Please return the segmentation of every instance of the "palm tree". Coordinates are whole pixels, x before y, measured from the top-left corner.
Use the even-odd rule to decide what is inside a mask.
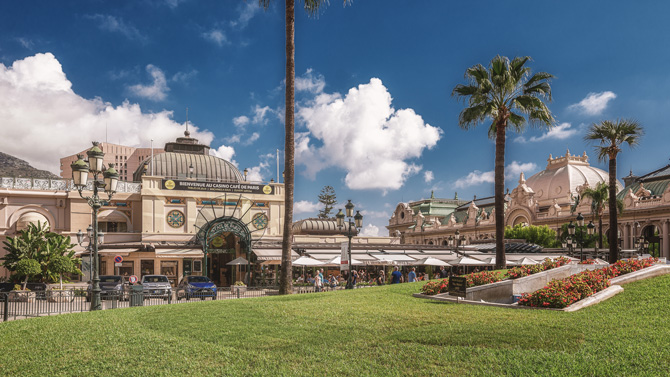
[[[496,234],[496,268],[501,269],[505,267],[504,236],[504,180],[505,142],[507,127],[511,126],[514,131],[522,132],[527,122],[532,126],[544,126],[550,128],[555,120],[543,100],[551,101],[551,88],[548,81],[555,76],[542,72],[531,74],[530,68],[525,66],[531,57],[516,57],[510,62],[507,57],[497,56],[491,60],[488,69],[479,64],[467,69],[465,74],[468,84],[464,85],[459,84],[453,90],[452,94],[467,102],[468,106],[459,115],[459,126],[466,130],[474,127],[488,119],[492,121],[487,134],[496,140],[495,161],[495,212]]]
[[[615,121],[610,121],[606,120],[596,124],[592,124],[584,139],[589,142],[599,143],[601,145],[596,146],[599,160],[604,161],[609,157],[609,221],[610,229],[608,242],[610,251],[609,262],[614,263],[619,259],[618,248],[618,229],[616,195],[616,159],[618,154],[621,150],[620,146],[625,143],[631,148],[636,146],[644,132],[641,125],[637,122],[633,120],[620,119]]]
[[[285,105],[285,162],[284,172],[285,208],[283,230],[281,268],[279,294],[292,294],[292,262],[291,258],[292,240],[292,228],[294,193],[294,154],[295,150],[294,139],[294,115],[295,93],[295,43],[294,39],[295,21],[295,0],[285,0],[285,22],[286,44],[285,48],[286,54]],[[310,16],[317,15],[320,8],[328,4],[328,0],[303,0],[304,8]],[[259,0],[260,6],[267,10],[272,0]],[[344,0],[345,5],[351,0]]]
[[[594,189],[590,187],[583,190],[581,196],[583,198],[591,198],[591,210],[598,220],[598,227],[599,235],[598,248],[603,248],[602,217],[606,205],[608,202],[608,198],[609,188],[608,184],[604,182],[599,182]]]

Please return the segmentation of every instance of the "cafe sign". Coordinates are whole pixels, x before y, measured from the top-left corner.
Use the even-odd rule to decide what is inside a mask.
[[[256,184],[238,183],[211,182],[188,180],[176,180],[164,179],[162,182],[162,189],[167,190],[201,191],[219,192],[228,193],[260,194],[271,195],[274,193],[274,187],[270,185]]]

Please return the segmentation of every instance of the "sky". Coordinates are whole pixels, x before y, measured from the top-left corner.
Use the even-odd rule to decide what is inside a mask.
[[[619,179],[631,170],[640,175],[667,165],[669,129],[664,116],[670,104],[670,22],[670,2],[592,1],[446,1],[354,0],[349,6],[333,0],[313,18],[296,6],[296,151],[295,220],[315,216],[319,209],[317,195],[326,184],[335,188],[340,209],[349,198],[364,215],[364,235],[388,235],[385,227],[397,204],[429,197],[470,199],[493,195],[494,142],[487,137],[487,123],[466,132],[458,126],[458,115],[465,106],[450,95],[456,85],[465,83],[464,70],[476,64],[487,65],[494,56],[531,56],[530,69],[552,73],[553,101],[548,104],[557,121],[552,129],[526,129],[522,134],[508,133],[506,156],[507,187],[514,188],[521,172],[528,177],[544,169],[549,155],[588,153],[592,165],[607,170],[607,163],[597,161],[593,146],[582,140],[589,126],[603,120],[636,119],[646,131],[637,149],[624,148],[618,159]],[[250,171],[251,180],[268,181],[283,171],[285,46],[283,1],[275,1],[264,12],[254,0],[35,1],[0,1],[0,150],[58,174],[59,158],[86,149],[92,139],[140,147],[159,146],[181,135],[188,118],[191,135],[212,146],[212,153]],[[275,163],[279,149],[280,167]]]

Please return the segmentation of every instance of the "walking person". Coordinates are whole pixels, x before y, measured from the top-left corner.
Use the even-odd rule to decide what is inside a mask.
[[[413,266],[408,274],[408,282],[411,283],[417,281],[416,278],[416,268],[414,267]]]
[[[323,280],[320,274],[316,274],[314,281],[314,285],[316,293],[317,292],[321,292],[322,290],[323,284]]]
[[[392,275],[391,285],[392,284],[397,284],[402,283],[403,278],[402,275],[397,266],[396,267],[395,265],[394,270],[391,275]]]
[[[384,270],[380,270],[378,275],[376,283],[380,286],[385,284],[385,277]]]
[[[448,272],[445,268],[444,266],[441,266],[439,274],[439,277],[445,279],[443,278],[447,278],[449,276]]]

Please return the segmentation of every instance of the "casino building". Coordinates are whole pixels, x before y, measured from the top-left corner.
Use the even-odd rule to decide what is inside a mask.
[[[233,283],[233,267],[226,264],[240,256],[255,263],[257,256],[251,251],[262,241],[269,245],[280,241],[283,223],[284,201],[283,184],[251,182],[230,162],[210,155],[208,146],[201,144],[186,131],[184,136],[166,144],[163,153],[156,153],[152,158],[148,152],[133,173],[133,182],[119,182],[116,194],[100,208],[98,219],[100,229],[105,235],[103,244],[99,247],[101,275],[117,273],[124,275],[165,274],[174,282],[185,274],[202,274],[208,269],[208,274],[217,284],[225,286]],[[55,180],[0,178],[0,241],[25,228],[29,222],[47,222],[52,231],[71,236],[74,242],[77,231],[85,231],[91,223],[91,209],[68,179]],[[87,247],[76,247],[82,257],[83,271],[88,273],[91,260]],[[263,254],[266,259],[279,258],[281,251],[274,249]],[[83,195],[91,196],[92,185],[90,181]],[[114,256],[120,256],[124,259],[119,266],[114,263]],[[8,271],[2,271],[0,275],[7,277]]]
[[[600,169],[590,166],[586,152],[582,155],[572,155],[568,150],[565,155],[556,157],[548,156],[546,169],[527,178],[521,173],[516,187],[506,195],[505,214],[505,226],[513,226],[519,224],[546,225],[555,230],[575,219],[578,213],[597,224],[589,199],[580,198],[584,189],[608,180],[608,173]],[[403,244],[428,245],[447,245],[448,239],[458,230],[462,239],[462,245],[489,243],[494,243],[495,233],[494,197],[476,198],[470,201],[460,201],[457,197],[453,199],[432,198],[406,203],[399,203],[389,220],[389,235],[398,236]],[[670,258],[670,164],[641,176],[634,176],[632,172],[623,178],[624,186],[617,182],[617,198],[623,201],[624,211],[619,215],[617,231],[620,247],[629,253],[641,251],[645,240],[649,244],[646,251],[652,255]],[[603,233],[607,235],[610,230],[608,212],[606,208],[603,218]]]

